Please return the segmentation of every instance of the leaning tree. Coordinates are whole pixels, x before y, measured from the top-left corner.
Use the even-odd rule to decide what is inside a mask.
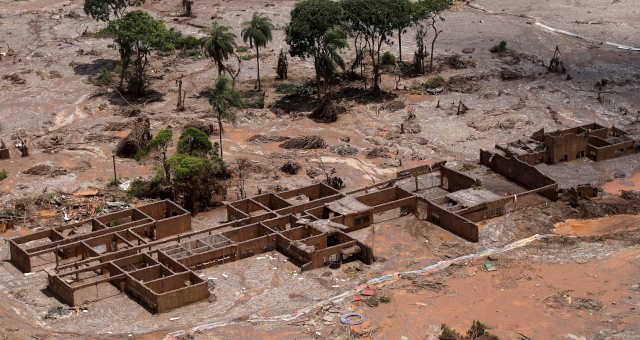
[[[260,60],[259,47],[265,47],[272,39],[272,31],[274,27],[270,19],[263,14],[254,12],[251,20],[243,23],[243,27],[241,35],[244,42],[249,42],[250,47],[255,47],[256,51],[257,73],[257,90],[261,92],[260,65]]]

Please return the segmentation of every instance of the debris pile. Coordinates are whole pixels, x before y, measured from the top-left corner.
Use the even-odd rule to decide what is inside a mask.
[[[315,135],[313,136],[303,136],[295,138],[290,139],[280,144],[279,147],[285,149],[322,149],[326,147],[326,143],[322,137]]]
[[[346,112],[345,108],[334,103],[329,96],[325,96],[321,101],[319,105],[312,112],[309,116],[309,118],[315,121],[323,123],[329,123],[337,121],[338,115]]]

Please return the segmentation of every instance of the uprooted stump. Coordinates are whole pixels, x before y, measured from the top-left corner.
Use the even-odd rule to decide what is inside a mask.
[[[301,167],[300,165],[292,161],[287,161],[280,169],[281,171],[288,174],[293,175],[297,174]]]
[[[322,149],[327,146],[325,141],[319,136],[303,136],[301,137],[293,138],[284,142],[279,145],[280,148],[287,149]]]
[[[337,121],[338,115],[346,112],[345,108],[334,103],[329,96],[325,96],[320,102],[319,106],[315,108],[309,116],[309,118],[315,121],[323,123],[329,123]]]
[[[119,142],[116,149],[116,156],[124,158],[134,158],[139,149],[145,149],[151,139],[150,126],[150,122],[148,118],[144,117],[140,117],[135,121],[130,134]]]

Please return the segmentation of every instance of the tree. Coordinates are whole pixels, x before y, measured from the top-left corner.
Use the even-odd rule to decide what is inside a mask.
[[[244,42],[249,42],[250,47],[255,47],[256,51],[257,71],[257,88],[259,92],[261,90],[260,67],[260,60],[259,48],[267,46],[265,45],[272,40],[272,31],[274,27],[270,19],[263,14],[254,12],[251,20],[243,23],[242,38]]]
[[[208,32],[208,36],[203,41],[202,47],[205,55],[210,58],[216,63],[218,70],[218,77],[222,77],[222,72],[226,70],[224,64],[224,63],[230,56],[234,54],[235,47],[237,46],[235,41],[236,35],[229,31],[230,27],[218,24],[217,22],[213,22],[212,27]]]
[[[397,0],[392,1],[394,17],[392,18],[394,27],[397,31],[398,37],[398,44],[399,62],[402,62],[402,35],[411,24],[412,22],[413,4],[408,0]]]
[[[394,11],[395,9],[394,2],[397,0],[343,0],[342,5],[346,18],[346,23],[351,33],[359,32],[365,42],[372,64],[374,76],[373,88],[376,93],[380,94],[380,82],[381,78],[380,65],[380,50],[383,43],[387,43],[389,38],[396,26],[394,19],[395,15]]]
[[[338,53],[338,50],[347,47],[346,35],[342,30],[330,28],[324,34],[320,44],[315,49],[314,55],[316,55],[315,60],[315,69],[318,74],[323,80],[324,84],[323,88],[325,95],[330,88],[330,85],[337,68],[336,65],[343,69],[345,68],[345,64],[342,58]]]
[[[185,129],[181,135],[178,142],[177,149],[178,153],[201,157],[205,157],[210,154],[213,150],[213,145],[209,140],[207,135],[202,131],[196,128],[190,127]]]
[[[121,17],[127,7],[134,6],[138,6],[146,1],[144,0],[85,0],[84,5],[84,12],[95,20],[106,22],[108,22],[112,15],[117,19]]]
[[[412,13],[413,21],[418,26],[417,31],[416,40],[420,39],[423,40],[417,43],[424,45],[424,40],[427,36],[426,31],[426,26],[428,26],[432,29],[433,33],[431,44],[430,62],[429,67],[431,73],[433,70],[433,63],[435,43],[442,31],[438,29],[437,25],[438,19],[444,22],[444,18],[439,15],[440,12],[450,7],[451,5],[451,0],[420,0],[414,4]],[[423,45],[421,49],[425,49]],[[424,50],[422,54],[424,58]]]
[[[225,189],[219,182],[219,180],[228,176],[224,162],[214,154],[211,158],[195,156],[183,153],[179,153],[170,157],[168,161],[173,177],[173,185],[174,189],[181,200],[184,207],[191,212],[196,213],[202,209],[210,205],[214,193],[220,194],[224,193]]]
[[[141,10],[138,10],[127,13],[124,17],[110,22],[105,30],[105,34],[114,37],[114,42],[118,45],[121,62],[121,69],[120,89],[123,85],[123,80],[127,75],[127,70],[131,62],[131,58],[134,58],[133,62],[135,69],[134,74],[128,77],[128,90],[138,96],[143,96],[146,86],[145,70],[148,63],[148,57],[152,50],[164,50],[173,48],[173,39],[171,34],[162,21],[153,19],[150,15]]]
[[[167,150],[172,140],[173,136],[172,130],[168,129],[159,132],[149,143],[148,148],[155,149],[159,152],[167,183],[171,183],[171,174],[169,166],[167,159]]]
[[[285,29],[286,37],[286,42],[289,46],[289,52],[291,56],[296,56],[304,59],[310,57],[314,58],[314,65],[317,65],[315,59],[324,38],[326,32],[330,29],[338,27],[342,23],[343,15],[343,11],[339,3],[331,0],[302,0],[296,4],[291,13],[291,18],[290,22]],[[316,77],[319,77],[318,72],[316,68]]]
[[[243,103],[239,92],[232,87],[229,86],[229,79],[225,77],[219,77],[215,83],[214,88],[209,91],[209,101],[213,108],[216,112],[219,129],[220,159],[223,160],[222,134],[223,132],[222,119],[227,119],[235,122],[235,113],[233,110],[234,107],[241,107]]]

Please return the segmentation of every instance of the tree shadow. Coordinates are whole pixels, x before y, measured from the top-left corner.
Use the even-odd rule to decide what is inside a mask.
[[[304,112],[309,112],[315,109],[318,105],[319,100],[314,96],[303,94],[298,94],[296,93],[285,96],[278,100],[269,107],[270,111],[278,116],[288,114]]]
[[[344,101],[354,101],[359,104],[382,103],[388,101],[393,100],[397,98],[397,94],[390,92],[381,91],[377,93],[372,89],[364,89],[360,87],[347,86],[339,89],[338,91],[334,92],[332,96],[335,100],[339,102]]]
[[[89,64],[78,64],[73,67],[74,73],[78,75],[84,75],[93,76],[98,74],[103,70],[101,69],[106,69],[110,71],[113,71],[115,67],[118,63],[118,61],[111,59],[95,59]]]
[[[140,97],[133,96],[126,93],[122,93],[117,91],[111,91],[106,97],[110,104],[120,106],[137,105],[148,104],[156,102],[164,102],[166,94],[157,91],[152,89],[147,89],[144,96]]]

